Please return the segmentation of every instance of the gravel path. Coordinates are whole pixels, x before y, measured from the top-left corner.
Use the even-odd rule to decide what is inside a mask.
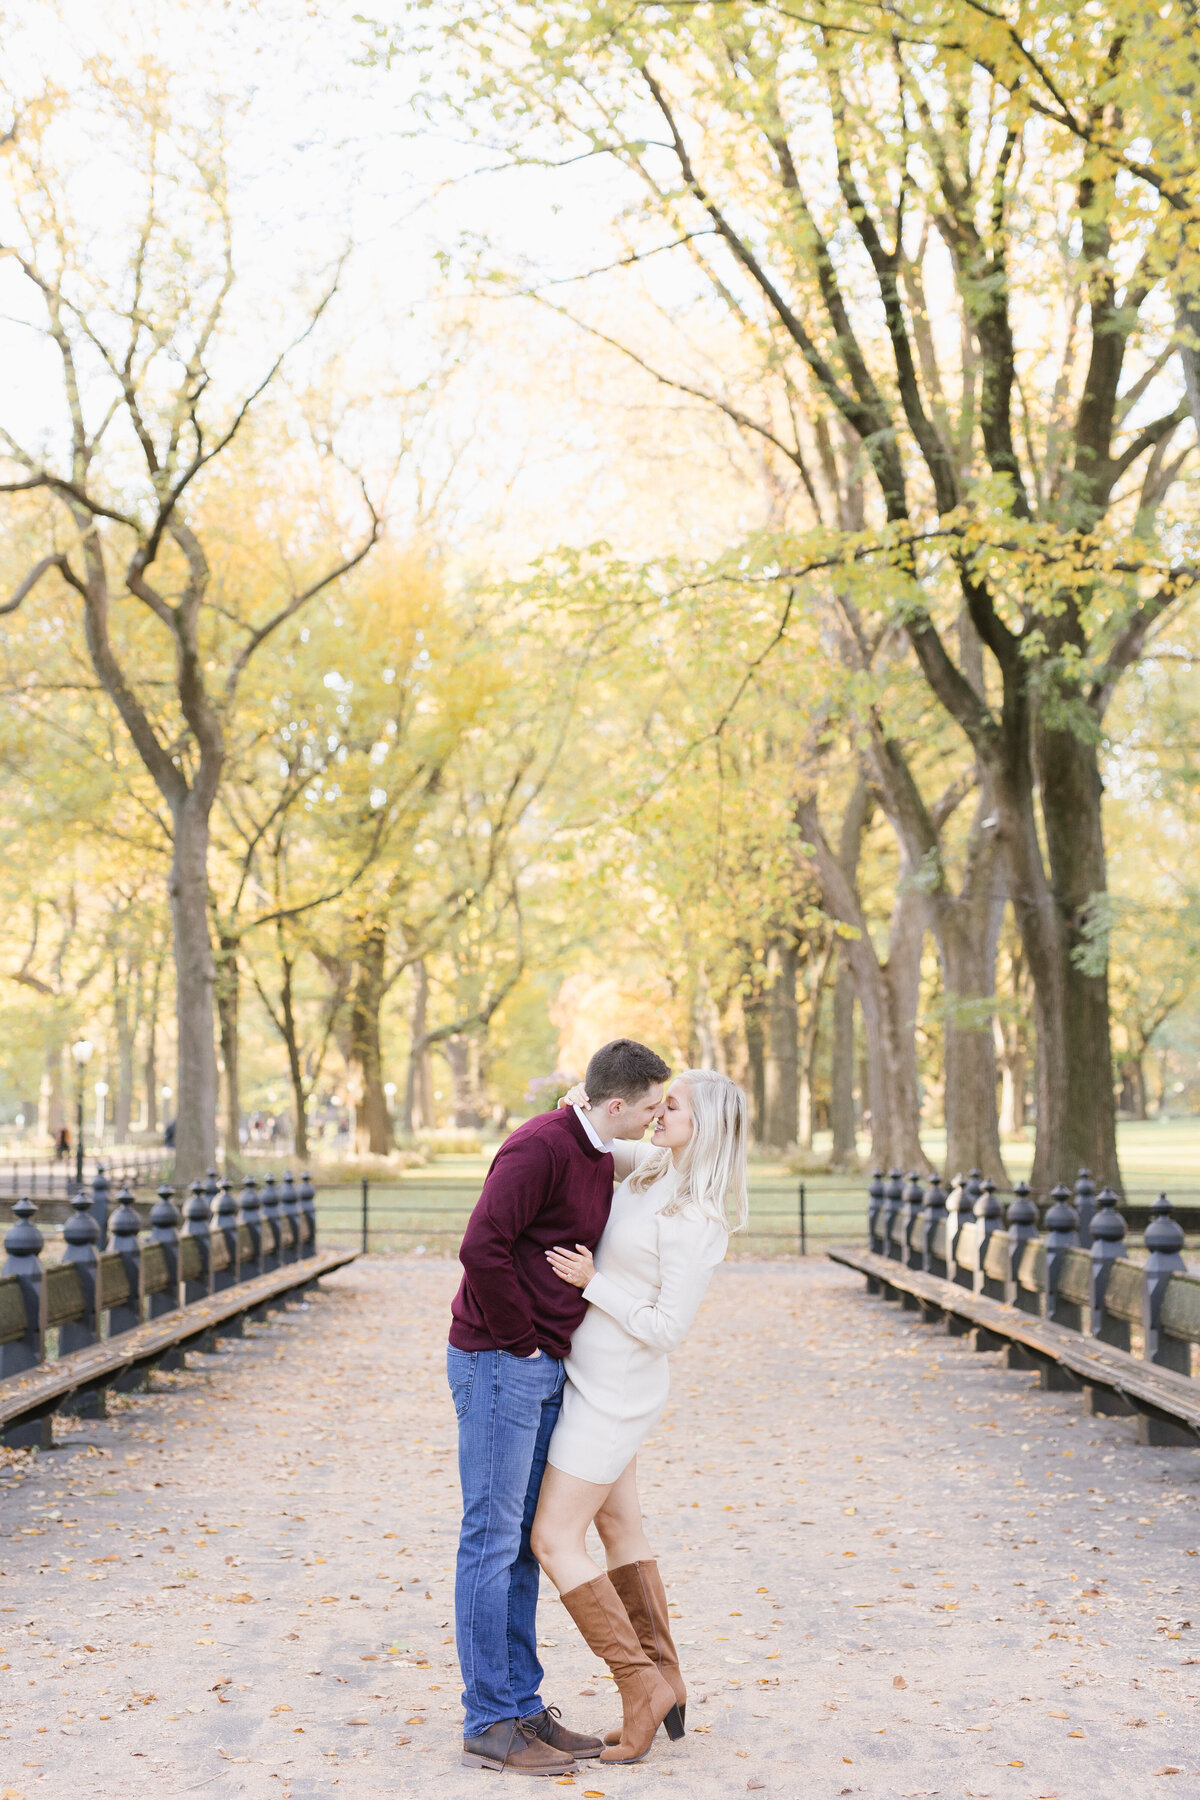
[[[570,1784],[578,1794],[710,1800],[758,1790],[769,1800],[942,1795],[957,1800],[1100,1800],[1200,1794],[1200,1461],[1194,1451],[1137,1448],[1129,1421],[1085,1418],[1077,1398],[1053,1395],[864,1294],[860,1279],[815,1259],[724,1266],[675,1366],[672,1409],[642,1455],[643,1487],[693,1695],[684,1742],[659,1740],[642,1766],[590,1769]],[[37,1460],[10,1455],[0,1490],[0,1800],[163,1800],[169,1795],[488,1800],[517,1779],[462,1770],[451,1605],[458,1486],[441,1348],[456,1265],[430,1259],[372,1257],[329,1281],[326,1295],[121,1405],[113,1420],[65,1430],[61,1447]],[[549,1694],[575,1726],[597,1730],[618,1717],[609,1686],[550,1591],[541,1606]]]

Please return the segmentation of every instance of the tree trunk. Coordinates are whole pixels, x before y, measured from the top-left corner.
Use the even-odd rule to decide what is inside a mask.
[[[838,969],[834,998],[833,1039],[831,1050],[831,1123],[832,1135],[831,1168],[857,1168],[857,1123],[854,1098],[854,1018],[855,990],[853,973],[846,943],[837,939]],[[865,772],[860,762],[854,786],[842,820],[837,856],[838,864],[852,892],[857,892],[857,873],[863,839],[869,820],[873,803]],[[868,1089],[865,1080],[861,1085],[865,1106]]]
[[[1002,1137],[1012,1137],[1024,1130],[1025,1113],[1026,1061],[1023,1046],[1018,1044],[1006,1053],[1001,1048],[1000,1057],[1001,1095],[999,1120]]]
[[[209,928],[207,856],[209,845],[208,815],[190,790],[173,810],[174,842],[168,889],[171,904],[176,981],[177,1055],[175,1158],[175,1185],[185,1185],[214,1165],[216,1155],[217,1069],[214,1021],[215,970]]]
[[[1136,1053],[1121,1057],[1120,1068],[1121,1084],[1120,1109],[1134,1120],[1144,1120],[1148,1118],[1146,1082],[1142,1057]]]
[[[719,1011],[713,997],[705,968],[701,965],[698,972],[692,1007],[692,1027],[695,1044],[692,1067],[724,1071],[724,1050],[721,1035]]]
[[[977,1168],[1003,1188],[1008,1185],[1000,1144],[996,1087],[997,1073],[991,1014],[994,964],[986,935],[981,943],[967,918],[943,914],[936,934],[943,974],[944,993],[946,1169],[947,1176]]]
[[[747,1085],[753,1136],[757,1144],[763,1144],[766,1121],[765,1090],[765,1003],[763,995],[757,987],[743,997],[742,1006],[747,1068]]]
[[[119,1145],[128,1141],[132,1117],[134,1074],[134,1048],[136,1021],[128,979],[122,980],[118,961],[114,962],[113,985],[114,1028],[117,1041],[117,1090],[114,1109],[114,1126],[115,1142]]]
[[[411,1137],[415,1131],[432,1129],[435,1123],[430,1052],[427,1040],[427,1022],[429,989],[427,968],[423,958],[413,963],[413,997],[410,1021],[410,1055],[406,1082],[403,1121],[404,1134]]]
[[[831,1121],[832,1135],[831,1168],[850,1169],[857,1166],[856,1122],[854,1096],[854,984],[844,944],[839,943],[837,977],[834,985],[831,1060]]]
[[[997,1076],[993,1024],[995,1013],[995,964],[1005,896],[997,881],[999,849],[994,828],[981,828],[993,809],[987,786],[979,800],[969,842],[966,873],[958,896],[945,887],[931,897],[931,914],[943,977],[946,1156],[946,1176],[976,1168],[1005,1189],[1009,1183],[1002,1156],[996,1093]]]
[[[381,923],[366,923],[355,951],[356,973],[350,1000],[349,1025],[349,1058],[361,1077],[362,1093],[357,1110],[356,1137],[362,1149],[372,1154],[385,1155],[392,1149],[392,1125],[383,1084],[381,1036],[381,1012],[385,991],[386,930]]]
[[[820,1025],[824,995],[831,966],[836,953],[836,937],[831,936],[819,960],[813,962],[813,983],[801,1038],[799,1068],[798,1144],[802,1149],[811,1150],[813,1142],[815,1069],[820,1039]]]
[[[473,1089],[469,1040],[462,1036],[446,1038],[441,1045],[450,1069],[452,1086],[453,1124],[456,1129],[477,1129],[483,1124],[476,1107]]]
[[[225,1121],[224,1126],[225,1173],[232,1176],[239,1171],[241,1109],[239,1040],[240,1020],[240,992],[239,937],[222,929],[219,933],[216,960],[215,993],[224,1076]]]
[[[793,937],[781,937],[769,946],[767,958],[769,981],[764,1097],[765,1124],[762,1141],[765,1147],[783,1151],[795,1146],[798,1139],[799,1113],[799,1090],[797,981],[798,947]]]
[[[294,972],[294,961],[281,944],[281,973],[280,1018],[287,1057],[295,1118],[295,1152],[297,1161],[305,1162],[310,1154],[307,1133],[307,1094],[295,1017],[293,976]],[[279,934],[282,941],[282,926]]]
[[[887,1044],[883,1059],[888,1065],[887,1071],[876,1070],[872,1080],[885,1082],[894,1111],[890,1133],[893,1147],[903,1150],[897,1158],[888,1158],[889,1166],[926,1171],[933,1169],[920,1145],[920,1102],[915,1029],[919,1005],[921,960],[928,915],[927,897],[907,879],[911,871],[902,868],[889,928],[889,952],[886,964],[877,965],[882,976],[886,1017]],[[871,1037],[868,1031],[867,1050],[871,1057]]]
[[[1001,1077],[1000,1128],[1002,1137],[1014,1136],[1024,1131],[1026,1116],[1026,1094],[1028,1078],[1028,1015],[1031,1005],[1031,991],[1023,951],[1018,940],[1009,957],[1010,994],[994,1017],[994,1044]]]
[[[160,965],[156,968],[147,1020],[147,1027],[143,1068],[143,1080],[145,1092],[145,1129],[148,1135],[158,1135],[158,1094],[157,1037]]]
[[[295,1152],[298,1160],[303,1161],[309,1157],[309,1144],[307,1134],[307,1092],[295,1016],[293,975],[295,961],[285,952],[281,952],[280,1020],[288,1063],[289,1080],[292,1090],[295,1121]]]
[[[1094,903],[1106,893],[1106,866],[1101,815],[1102,786],[1096,746],[1065,730],[1040,729],[1037,735],[1037,771],[1049,872],[1042,861],[1030,759],[1010,717],[1004,772],[999,787],[1012,880],[1012,902],[1033,981],[1037,1043],[1037,1125],[1031,1186],[1042,1195],[1059,1181],[1073,1182],[1078,1167],[1088,1166],[1097,1181],[1123,1191],[1118,1161],[1109,1018],[1107,959],[1085,933]],[[1086,954],[1087,967],[1078,966],[1075,952]]]
[[[880,964],[858,894],[825,837],[815,799],[798,800],[795,815],[813,856],[827,911],[854,930],[855,936],[843,940],[863,1016],[871,1118],[872,1157],[877,1166],[931,1172],[932,1167],[920,1144],[918,1091],[914,1028],[926,898],[910,884],[901,883],[893,913],[888,963]]]
[[[46,1047],[39,1096],[37,1130],[40,1138],[52,1140],[66,1121],[62,1084],[63,1046],[57,1039]]]

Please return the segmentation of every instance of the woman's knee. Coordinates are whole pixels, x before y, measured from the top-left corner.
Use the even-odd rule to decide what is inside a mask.
[[[603,1544],[607,1547],[611,1542],[626,1538],[632,1533],[641,1531],[642,1517],[640,1506],[630,1504],[622,1497],[614,1496],[598,1510],[595,1519],[595,1526]]]
[[[539,1514],[535,1515],[530,1534],[530,1544],[533,1555],[539,1563],[544,1565],[548,1558],[552,1558],[558,1543],[558,1538],[551,1524]]]

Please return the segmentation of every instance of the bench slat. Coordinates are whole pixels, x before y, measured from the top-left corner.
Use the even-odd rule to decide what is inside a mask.
[[[1117,1391],[1133,1402],[1140,1401],[1183,1422],[1200,1437],[1200,1385],[1189,1377],[1142,1361],[1123,1351],[1045,1320],[1041,1320],[998,1301],[976,1295],[956,1284],[913,1270],[866,1250],[839,1247],[828,1251],[830,1259],[896,1289],[901,1290],[1060,1364],[1087,1384]]]
[[[54,1402],[107,1379],[134,1364],[149,1360],[178,1345],[184,1345],[244,1312],[305,1285],[354,1261],[358,1250],[329,1250],[223,1291],[220,1295],[188,1305],[164,1318],[103,1341],[0,1383],[0,1426],[7,1426],[33,1411],[49,1409]]]

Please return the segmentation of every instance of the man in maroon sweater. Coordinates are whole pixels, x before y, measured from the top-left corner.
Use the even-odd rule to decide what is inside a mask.
[[[452,1308],[447,1372],[459,1425],[459,1467],[463,1504],[455,1593],[457,1648],[464,1681],[464,1764],[536,1775],[560,1775],[574,1767],[574,1757],[599,1755],[602,1740],[566,1730],[539,1696],[543,1671],[536,1653],[536,1612],[540,1573],[528,1541],[551,1435],[560,1410],[564,1380],[562,1361],[588,1306],[580,1290],[554,1275],[544,1253],[557,1244],[596,1246],[608,1219],[613,1191],[612,1139],[640,1139],[660,1109],[669,1068],[653,1051],[629,1039],[618,1039],[595,1052],[586,1071],[589,1114],[569,1107],[532,1119],[512,1133],[495,1157],[459,1250],[464,1276]]]

